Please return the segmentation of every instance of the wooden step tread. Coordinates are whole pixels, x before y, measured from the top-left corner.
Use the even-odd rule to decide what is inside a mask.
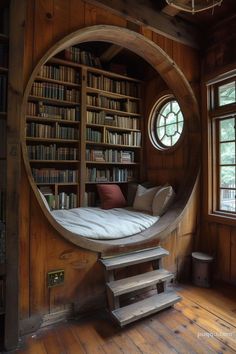
[[[162,258],[164,256],[170,255],[169,254],[169,252],[161,247],[158,247],[150,249],[134,252],[122,255],[109,258],[99,259],[107,270],[111,270],[137,264]]]
[[[163,293],[155,295],[143,300],[124,307],[113,310],[112,313],[113,318],[118,322],[121,327],[135,321],[139,319],[158,312],[163,309],[171,306],[182,299],[180,296],[173,292],[163,292]]]
[[[123,294],[150,286],[159,283],[157,282],[166,281],[171,279],[175,276],[174,275],[168,271],[164,269],[158,269],[160,270],[156,270],[148,272],[122,279],[114,281],[107,283],[107,286],[115,296],[119,296]]]

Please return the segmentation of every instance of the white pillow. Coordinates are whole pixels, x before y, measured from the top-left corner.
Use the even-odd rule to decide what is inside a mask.
[[[47,200],[44,195],[41,191],[42,190],[38,189],[40,195],[45,206],[49,212],[51,211],[48,203]]]
[[[175,196],[175,193],[172,187],[170,186],[165,186],[167,187],[163,187],[158,190],[153,199],[152,206],[152,211],[154,216],[160,216],[164,214],[172,202]]]
[[[160,187],[155,187],[147,189],[141,185],[138,185],[134,201],[133,206],[134,209],[139,210],[145,211],[152,212],[152,202],[155,195]]]

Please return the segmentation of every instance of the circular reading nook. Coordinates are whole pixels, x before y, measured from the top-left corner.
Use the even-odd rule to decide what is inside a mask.
[[[48,51],[33,71],[25,92],[22,116],[24,136],[22,142],[24,161],[32,188],[47,219],[62,237],[83,248],[101,252],[122,249],[131,245],[137,247],[161,240],[171,233],[178,225],[197,182],[199,167],[199,143],[200,135],[198,105],[189,83],[175,64],[162,49],[143,36],[124,28],[99,25],[80,30],[66,37]],[[173,180],[162,180],[158,170],[152,175],[147,171],[155,169],[154,160],[179,149],[185,150],[183,174]],[[160,89],[156,92],[149,89],[156,79],[160,84]],[[150,151],[156,156],[153,160],[149,155]]]

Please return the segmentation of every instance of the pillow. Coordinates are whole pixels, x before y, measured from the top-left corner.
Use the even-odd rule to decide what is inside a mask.
[[[152,212],[152,202],[155,195],[160,187],[155,187],[147,189],[141,185],[138,185],[133,205],[133,209],[145,211]]]
[[[175,196],[175,193],[172,187],[170,186],[165,186],[158,190],[153,199],[152,206],[152,211],[154,216],[160,216],[164,214],[172,202]]]
[[[121,208],[125,206],[126,206],[126,201],[124,196],[119,186],[115,184],[99,184],[98,183],[97,188],[101,203],[101,208],[104,209]]]
[[[48,203],[44,195],[41,191],[42,190],[38,189],[40,195],[45,206],[48,211],[51,211]]]

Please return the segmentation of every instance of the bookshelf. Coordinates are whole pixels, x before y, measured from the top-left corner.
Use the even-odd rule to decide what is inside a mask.
[[[102,69],[99,59],[90,53],[75,46],[52,58],[42,66],[33,84],[28,100],[28,109],[26,119],[26,144],[32,175],[38,187],[46,197],[51,207],[56,209],[87,205],[92,206],[96,204],[96,183],[119,183],[124,190],[127,183],[139,180],[142,157],[142,102],[141,97],[142,81]]]
[[[98,70],[88,67],[86,70],[87,83],[86,81],[86,173],[85,188],[88,205],[93,205],[96,199],[96,194],[94,186],[98,183],[119,183],[124,190],[127,183],[139,180],[140,176],[141,152],[141,131],[142,127],[141,112],[141,82],[135,79],[99,69]]]
[[[45,64],[41,68],[33,84],[30,95],[28,100],[26,122],[26,137],[27,151],[33,177],[38,187],[45,196],[49,204],[52,209],[67,209],[79,206],[79,180],[78,175],[80,166],[79,157],[80,140],[81,88],[80,82],[81,74],[81,70],[62,65]]]

